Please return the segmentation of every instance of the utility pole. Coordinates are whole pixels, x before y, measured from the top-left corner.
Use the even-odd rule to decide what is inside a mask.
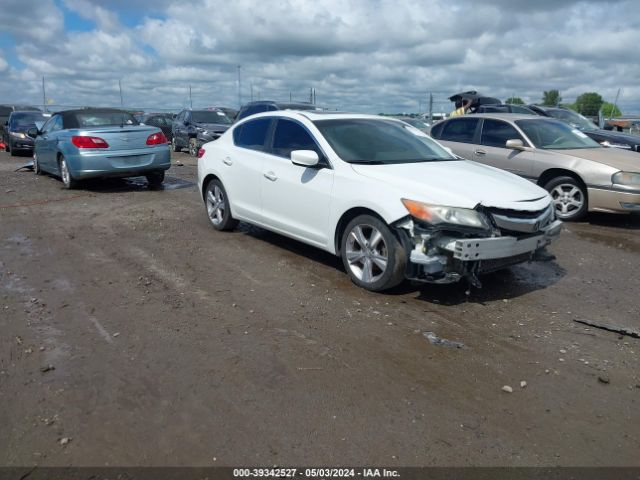
[[[429,94],[429,122],[431,123],[433,119],[433,96],[431,92]]]
[[[611,109],[609,119],[610,122],[612,119],[614,110],[617,108],[617,103],[619,98],[620,92],[620,88],[619,88],[612,108]]]
[[[42,76],[42,85],[43,103],[43,111],[45,112],[47,111],[46,106],[46,101],[45,82],[45,78],[46,77]]]
[[[238,105],[240,109],[242,105],[241,94],[241,65],[237,65],[238,83]]]
[[[123,104],[123,100],[122,89],[121,80],[120,78],[118,82],[119,84],[120,102],[122,108]]]
[[[292,101],[292,93],[290,90],[290,104]]]
[[[253,83],[251,83],[250,86],[251,91],[250,96],[250,101],[253,102],[254,98],[253,87]]]
[[[193,108],[192,99],[192,91],[191,84],[189,84],[189,94],[190,106],[191,110]]]

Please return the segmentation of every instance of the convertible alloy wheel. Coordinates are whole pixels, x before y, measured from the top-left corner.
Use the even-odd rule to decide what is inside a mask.
[[[586,194],[583,187],[574,179],[570,177],[558,177],[549,182],[545,187],[550,193],[553,200],[556,216],[560,219],[566,221],[573,221],[581,219],[587,212],[588,207]]]
[[[34,152],[33,159],[33,169],[35,174],[37,175],[41,175],[42,173],[42,171],[39,165],[38,158],[37,160],[37,156]]]
[[[360,280],[366,283],[374,283],[383,275],[387,267],[388,261],[387,247],[382,235],[376,228],[370,225],[356,225],[348,234],[346,245],[346,256],[351,272]]]
[[[239,222],[232,217],[229,207],[228,199],[224,188],[219,180],[212,180],[207,186],[205,194],[205,200],[208,217],[213,226],[217,230],[232,230]]]
[[[346,226],[341,238],[341,255],[345,269],[355,284],[372,291],[382,291],[395,287],[404,280],[407,258],[406,251],[398,239],[386,223],[376,216],[365,214],[354,218]]]
[[[68,168],[67,162],[65,158],[61,156],[60,161],[60,172],[62,181],[66,189],[74,189],[77,183],[72,177]]]

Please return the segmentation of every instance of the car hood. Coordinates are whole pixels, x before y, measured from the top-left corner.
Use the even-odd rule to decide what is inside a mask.
[[[378,165],[351,164],[353,170],[359,174],[391,185],[402,192],[401,195],[411,199],[433,204],[467,208],[474,208],[480,204],[487,207],[531,211],[541,210],[550,204],[550,198],[547,192],[533,183],[508,172],[466,160]]]
[[[607,139],[611,141],[623,142],[627,144],[640,145],[640,135],[636,135],[628,133],[622,132],[613,131],[601,129],[597,129],[586,133],[592,133]]]
[[[603,147],[601,148],[591,148],[564,150],[548,150],[559,154],[568,155],[584,159],[601,163],[623,171],[640,172],[640,157],[636,152],[617,148]]]
[[[223,132],[227,130],[231,125],[226,124],[204,123],[194,123],[195,126],[198,127],[217,132]]]

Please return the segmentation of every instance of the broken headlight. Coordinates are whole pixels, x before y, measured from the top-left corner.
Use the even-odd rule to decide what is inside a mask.
[[[481,213],[472,209],[461,208],[427,204],[422,202],[403,198],[401,201],[412,217],[423,221],[435,226],[448,225],[452,225],[460,227],[474,228],[486,230],[491,228],[488,219]]]

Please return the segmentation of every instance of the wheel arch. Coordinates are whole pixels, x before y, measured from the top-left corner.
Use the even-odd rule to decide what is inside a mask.
[[[367,214],[371,215],[379,219],[386,224],[387,224],[386,220],[378,213],[371,209],[366,207],[352,207],[343,213],[337,223],[334,234],[333,245],[335,250],[335,254],[339,256],[340,254],[340,245],[342,236],[346,227],[350,221],[360,215]]]
[[[220,181],[222,184],[222,180],[216,175],[212,173],[208,173],[205,177],[202,182],[201,197],[204,202],[205,200],[205,192],[208,185],[211,181],[216,180]]]
[[[587,209],[589,204],[589,197],[588,188],[586,183],[579,174],[571,170],[560,168],[551,168],[546,170],[542,173],[538,179],[537,184],[543,188],[550,181],[554,178],[565,176],[572,178],[578,182],[584,191],[585,199],[587,203]]]

